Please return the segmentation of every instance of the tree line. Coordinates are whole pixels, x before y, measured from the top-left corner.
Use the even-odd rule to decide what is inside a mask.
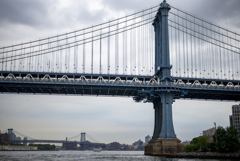
[[[29,146],[37,147],[39,151],[40,150],[55,150],[56,146],[55,148],[55,145],[45,144],[29,144]]]
[[[240,150],[240,142],[238,138],[238,133],[236,129],[232,126],[224,128],[220,126],[216,129],[215,135],[214,133],[213,138],[213,142],[209,142],[209,137],[205,136],[200,136],[192,139],[191,143],[190,144],[185,146],[185,151],[188,152],[194,152],[198,151],[205,152],[219,152],[223,153],[236,152]]]

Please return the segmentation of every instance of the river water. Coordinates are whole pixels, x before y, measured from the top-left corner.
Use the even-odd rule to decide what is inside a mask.
[[[24,151],[0,151],[0,161],[208,161],[205,159],[206,160],[198,159],[175,159],[162,157],[146,156],[145,156],[143,151],[104,151],[100,152],[84,151]],[[213,161],[219,161],[217,160],[210,160]]]

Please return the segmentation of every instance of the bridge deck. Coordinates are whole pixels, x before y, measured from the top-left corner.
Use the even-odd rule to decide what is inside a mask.
[[[174,82],[162,82],[157,78],[153,76],[133,76],[107,75],[93,75],[89,74],[63,75],[64,73],[54,73],[50,74],[44,73],[26,73],[22,74],[12,73],[2,73],[0,79],[0,93],[21,93],[44,94],[54,94],[77,95],[91,95],[120,96],[132,97],[137,96],[143,91],[153,91],[156,93],[163,91],[175,90],[176,94],[176,98],[201,99],[228,100],[240,101],[240,88],[239,81],[218,80],[201,79],[187,78],[174,78]]]

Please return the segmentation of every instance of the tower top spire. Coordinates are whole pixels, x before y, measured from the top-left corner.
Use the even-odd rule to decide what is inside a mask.
[[[165,1],[167,0],[163,0],[163,1],[160,5],[161,8],[168,8],[170,10],[171,9],[170,5]]]

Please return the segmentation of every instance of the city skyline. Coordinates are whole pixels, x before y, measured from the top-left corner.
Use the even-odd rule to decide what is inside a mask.
[[[39,139],[63,139],[74,136],[82,132],[86,132],[100,142],[107,143],[116,141],[122,144],[124,143],[129,144],[138,139],[144,140],[145,136],[152,135],[154,127],[154,112],[152,104],[136,103],[131,98],[94,96],[65,96],[22,94],[0,94],[0,100],[1,104],[0,109],[0,131],[12,128],[28,136]],[[154,0],[146,1],[140,0],[136,0],[129,2],[125,0],[121,1],[113,0],[76,1],[72,0],[68,1],[60,0],[47,2],[42,0],[22,0],[16,1],[2,0],[0,3],[0,45],[5,46],[28,41],[72,31],[120,17],[160,4],[163,1]],[[199,135],[202,131],[213,127],[214,122],[223,127],[229,126],[229,115],[231,115],[231,106],[240,103],[234,102],[183,100],[177,100],[173,104],[173,119],[175,131],[179,139],[183,141],[191,139]],[[222,1],[224,0],[214,0],[210,2],[206,0],[198,0],[194,1],[186,0],[167,0],[169,4],[188,12],[213,23],[240,33],[238,26],[240,27],[239,12],[240,2],[236,0]]]

